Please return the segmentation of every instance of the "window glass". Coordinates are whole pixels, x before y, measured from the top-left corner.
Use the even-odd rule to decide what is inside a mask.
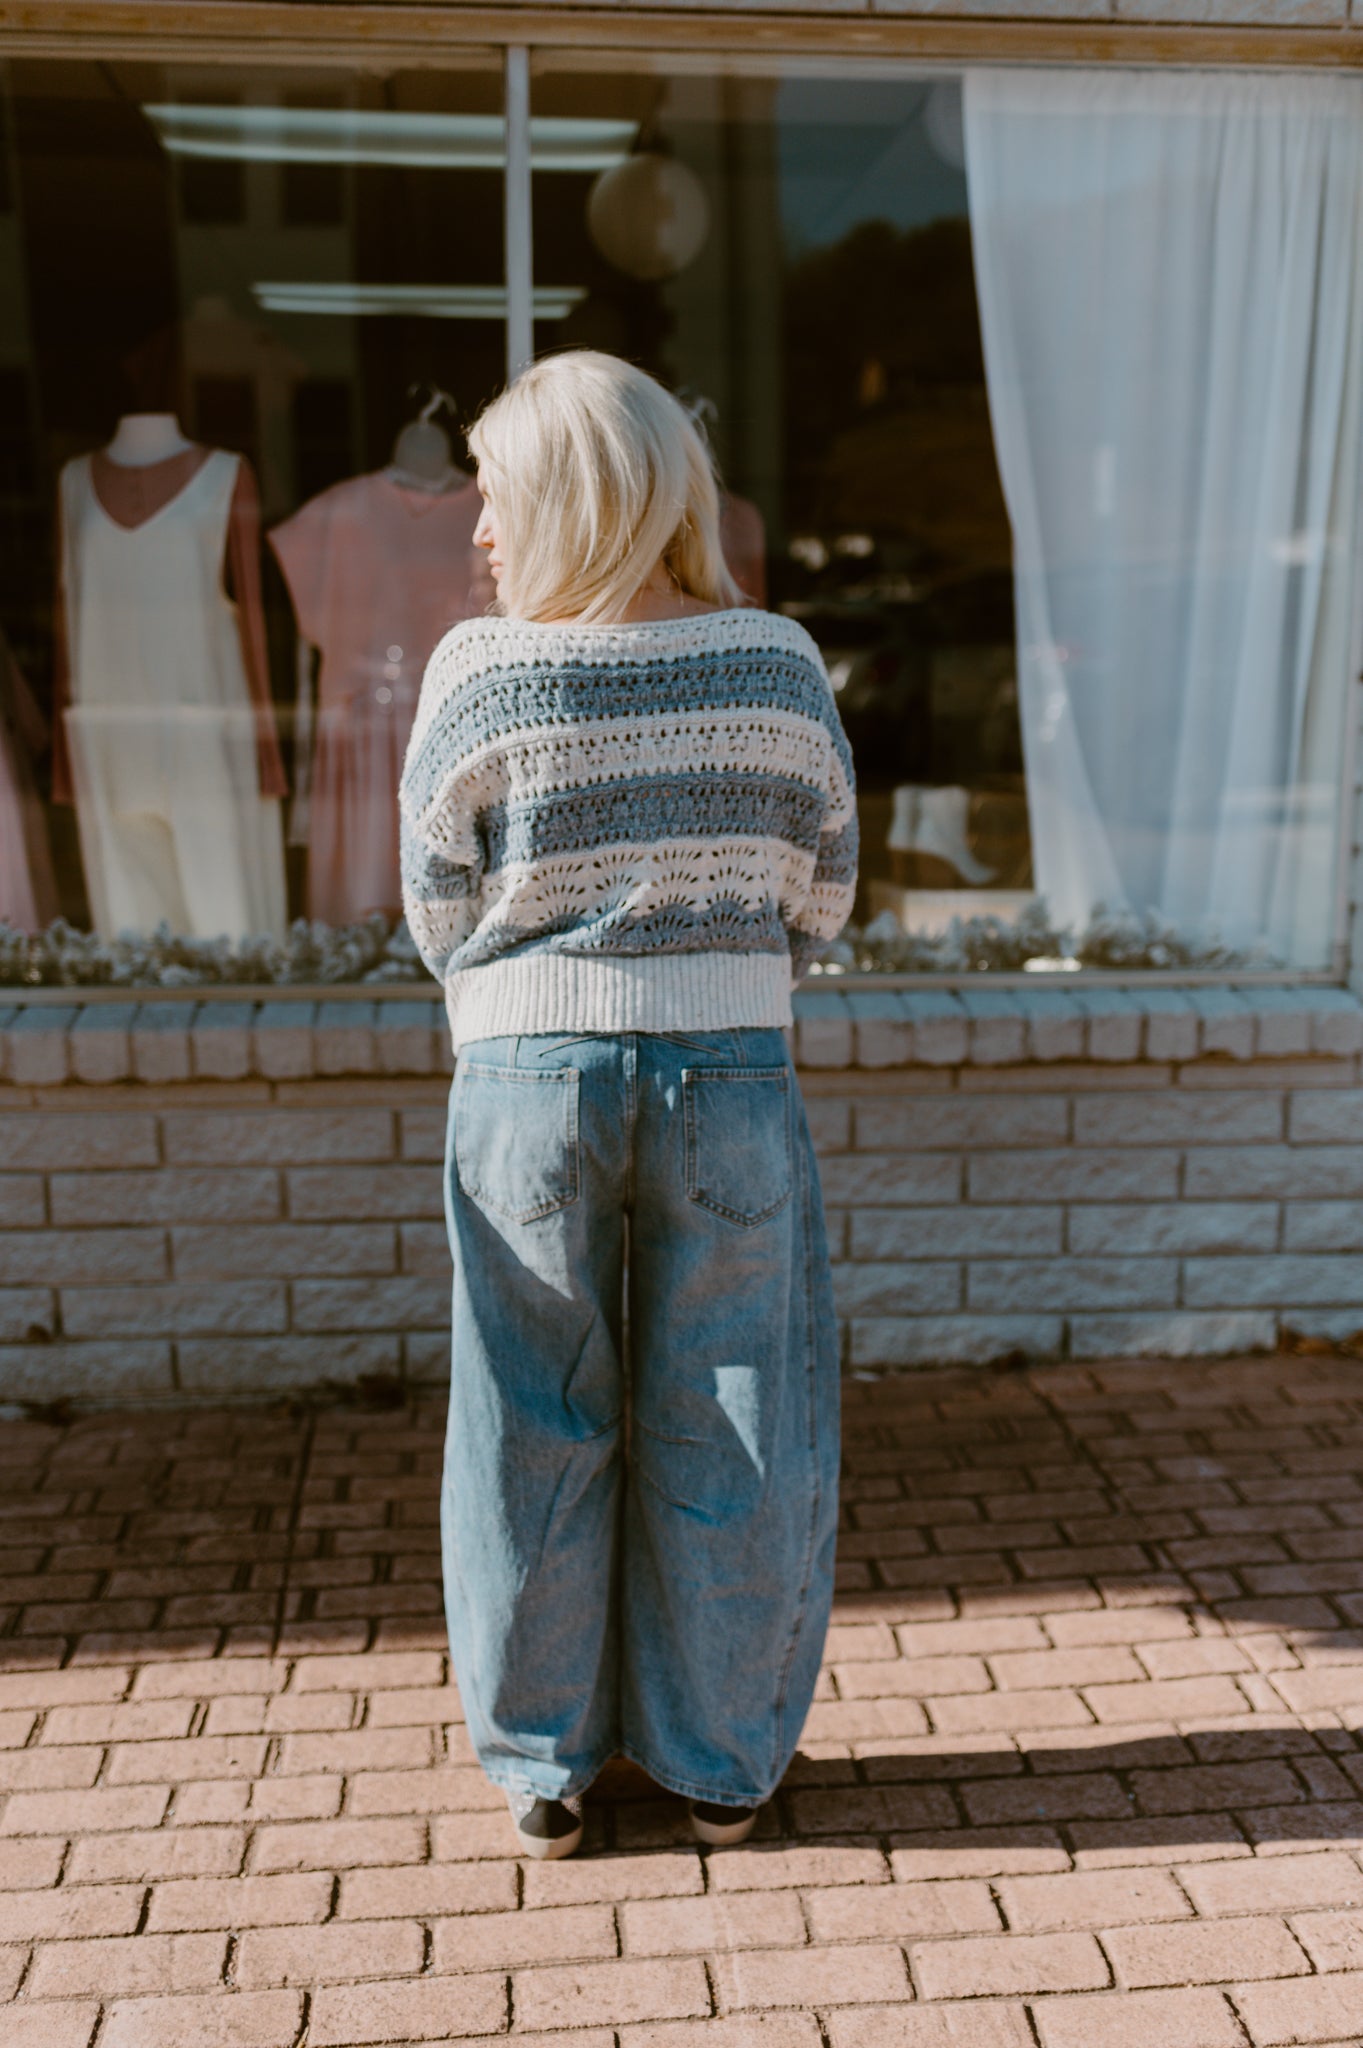
[[[392,934],[400,918],[396,787],[425,661],[441,631],[489,601],[471,541],[478,505],[459,432],[504,378],[501,68],[488,64],[388,77],[189,66],[13,63],[0,79],[0,876],[0,975],[7,979],[332,978],[419,972]]]
[[[726,484],[730,566],[752,596],[803,620],[822,647],[859,768],[863,851],[858,920],[868,938],[840,951],[844,964],[1008,968],[1048,959],[1152,967],[1246,963],[1327,969],[1335,938],[1340,767],[1352,621],[1363,342],[1359,311],[1362,94],[1334,79],[1026,71],[894,78],[706,73],[672,61],[649,71],[591,71],[545,56],[533,87],[536,122],[597,121],[603,161],[535,178],[534,220],[541,352],[587,343],[638,360],[695,404],[708,423]]]

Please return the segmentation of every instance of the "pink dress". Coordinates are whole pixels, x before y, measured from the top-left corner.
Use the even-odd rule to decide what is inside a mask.
[[[472,480],[438,494],[397,483],[388,471],[379,471],[345,481],[316,496],[268,536],[288,584],[300,633],[321,654],[309,816],[308,915],[337,925],[377,912],[400,915],[398,786],[424,669],[437,641],[450,626],[484,608],[490,596],[471,542],[481,502]]]

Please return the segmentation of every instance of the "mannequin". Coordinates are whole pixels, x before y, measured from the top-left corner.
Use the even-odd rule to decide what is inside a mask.
[[[106,449],[67,463],[61,475],[58,706],[62,708],[53,795],[74,802],[95,927],[104,938],[161,925],[190,936],[239,938],[282,931],[285,914],[280,798],[284,782],[270,702],[259,579],[258,508],[254,478],[241,457],[191,443],[171,413],[125,415]]]
[[[454,411],[453,402],[443,390],[433,387],[430,396],[415,419],[404,426],[396,437],[390,468],[394,480],[403,486],[441,492],[468,480],[454,465],[449,437],[435,416],[443,408]]]
[[[767,591],[765,520],[756,503],[722,489],[720,493],[720,542],[726,565],[747,601],[757,608],[766,607]],[[714,399],[684,390],[677,395],[708,446],[720,413]]]
[[[289,837],[308,845],[307,908],[310,917],[339,925],[378,912],[400,915],[398,784],[425,663],[447,628],[487,607],[492,595],[484,563],[471,542],[481,502],[475,484],[452,463],[449,438],[434,416],[453,402],[433,389],[417,418],[400,430],[388,467],[350,479],[319,494],[268,536],[290,590],[300,637],[298,732],[313,740],[298,766],[307,801],[296,806]],[[320,652],[314,717],[310,645]]]
[[[137,468],[145,467],[185,453],[194,445],[184,435],[174,414],[162,413],[125,414],[117,423],[114,435],[104,452],[110,461],[121,466]]]

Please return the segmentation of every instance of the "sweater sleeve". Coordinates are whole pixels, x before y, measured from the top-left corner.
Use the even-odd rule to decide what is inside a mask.
[[[443,985],[452,955],[474,930],[479,918],[479,893],[485,862],[477,827],[476,777],[470,776],[469,746],[471,734],[462,695],[461,664],[448,636],[428,663],[399,791],[401,875],[404,912],[411,936],[430,974]]]
[[[825,792],[826,804],[808,896],[790,927],[793,976],[799,982],[820,952],[841,933],[851,914],[856,892],[859,840],[855,777],[851,752],[821,660],[816,651],[811,657],[819,669],[827,699],[822,718],[828,739]]]

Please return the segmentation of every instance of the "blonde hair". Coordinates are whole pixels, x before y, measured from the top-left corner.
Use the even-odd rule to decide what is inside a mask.
[[[532,620],[572,618],[588,621],[618,617],[661,563],[679,591],[701,601],[732,607],[743,600],[725,565],[719,538],[719,491],[710,451],[689,414],[651,375],[617,357],[585,348],[536,362],[483,411],[467,435],[481,484],[495,508],[503,559],[498,608],[514,617]]]

